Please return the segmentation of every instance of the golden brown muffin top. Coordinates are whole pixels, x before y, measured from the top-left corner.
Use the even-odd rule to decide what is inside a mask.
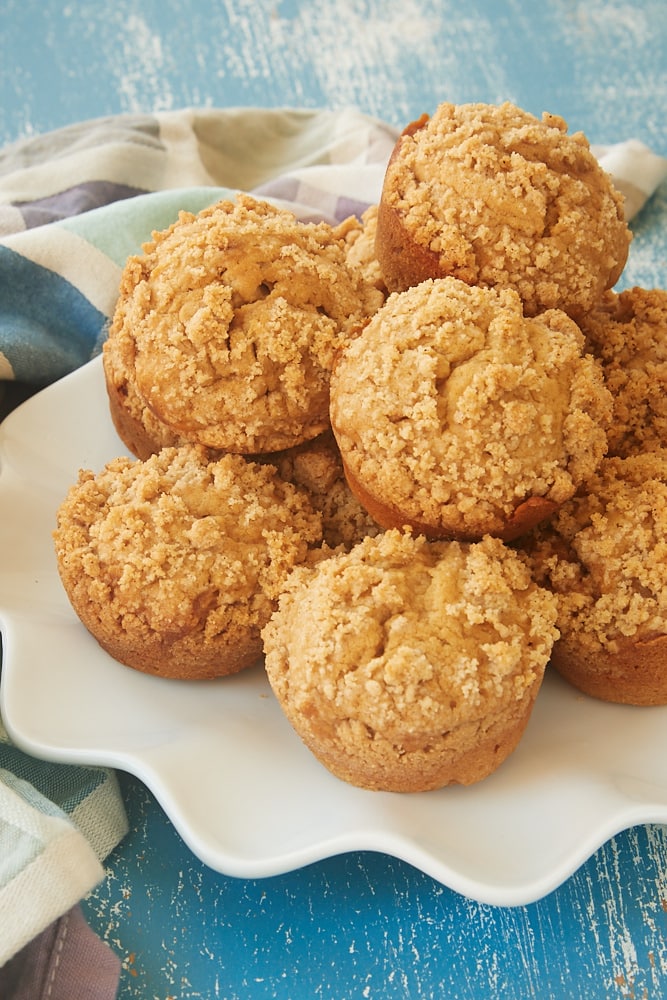
[[[422,126],[400,138],[398,152],[388,167],[382,199],[398,211],[407,230],[417,243],[439,254],[448,272],[475,284],[517,289],[530,315],[545,308],[561,308],[571,313],[592,307],[604,290],[615,285],[626,261],[631,236],[623,217],[622,199],[591,152],[583,133],[567,134],[567,125],[560,117],[545,113],[541,120],[507,102],[500,105],[443,103]]]
[[[587,348],[600,359],[606,383],[614,399],[613,419],[609,432],[609,453],[625,456],[667,445],[667,290],[634,287],[617,294],[611,291],[606,294],[598,307],[580,319],[580,326],[586,337]]]
[[[571,499],[546,528],[537,533],[538,540],[531,555],[537,580],[554,588],[559,598],[559,625],[564,635],[574,634],[584,649],[593,650],[601,645],[613,651],[618,640],[635,637],[646,639],[667,633],[667,449],[624,458],[614,457],[605,458],[596,474],[587,482],[587,493]]]
[[[388,502],[417,521],[442,524],[469,537],[498,530],[520,501],[538,495],[560,504],[595,470],[606,449],[606,424],[612,404],[596,361],[582,355],[583,337],[576,324],[560,311],[552,310],[531,319],[524,318],[519,298],[514,292],[471,287],[455,278],[424,282],[403,293],[394,293],[357,338],[348,344],[336,365],[331,384],[331,421],[347,467],[372,495]]]
[[[140,637],[144,633],[175,635],[201,630],[206,638],[222,633],[231,621],[259,628],[265,622],[288,572],[307,556],[308,546],[321,540],[320,520],[303,494],[280,480],[272,466],[260,466],[230,454],[212,462],[200,446],[165,449],[143,462],[118,457],[97,474],[83,469],[59,509],[54,537],[61,571],[69,577],[85,577],[94,603],[111,628],[122,627]]]
[[[526,566],[512,550],[491,537],[470,545],[453,542],[429,542],[392,529],[310,568],[297,569],[290,575],[278,608],[263,632],[267,669],[280,697],[294,709],[331,725],[353,719],[400,743],[435,733],[439,735],[458,725],[490,715],[518,701],[543,672],[555,637],[556,602],[553,595],[535,585]]]
[[[150,410],[176,434],[208,447],[246,453],[278,450],[318,435],[327,425],[329,374],[335,350],[383,299],[345,264],[344,240],[328,223],[300,223],[292,213],[240,194],[234,202],[225,200],[195,215],[182,211],[177,222],[145,245],[143,255],[128,259],[122,281],[119,301],[109,337],[130,336],[134,358],[125,353],[125,367],[133,365],[136,388]]]

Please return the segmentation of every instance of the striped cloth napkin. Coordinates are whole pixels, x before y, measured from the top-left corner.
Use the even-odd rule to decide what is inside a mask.
[[[123,263],[152,233],[172,223],[181,209],[196,211],[240,189],[289,207],[302,219],[340,220],[378,201],[386,163],[397,136],[396,129],[353,110],[327,111],[240,109],[179,110],[143,116],[118,116],[81,123],[14,144],[0,152],[0,392],[5,391],[5,412],[21,395],[59,379],[98,353],[114,305]],[[124,834],[126,820],[112,771],[50,764],[25,757],[0,729],[0,995],[7,1000],[37,999],[47,995],[53,1000],[108,1000],[115,995],[119,964],[105,954],[90,962],[91,941],[76,904],[103,876],[101,861]],[[667,175],[667,161],[634,140],[593,150],[625,195],[628,218],[636,214]],[[92,967],[98,970],[94,984],[84,974]]]
[[[61,995],[56,984],[67,975],[67,1000],[79,997],[95,1000],[95,991],[79,991],[94,968],[94,983],[113,983],[113,997],[119,974],[119,960],[105,947],[93,941],[76,904],[104,877],[102,862],[127,832],[127,821],[115,774],[109,769],[58,765],[35,759],[14,747],[0,721],[0,996],[5,1000],[39,1000],[44,994],[54,999]],[[74,990],[67,970],[84,941],[86,958],[94,957],[95,963],[81,962]]]

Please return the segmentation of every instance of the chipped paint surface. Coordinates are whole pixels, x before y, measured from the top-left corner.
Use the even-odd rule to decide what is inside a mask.
[[[3,0],[0,36],[0,144],[84,119],[124,112],[148,112],[188,106],[354,106],[400,126],[443,101],[512,101],[537,114],[548,108],[599,143],[635,136],[667,156],[667,6],[664,0],[276,0],[117,0],[113,4],[94,0]],[[352,854],[267,880],[236,880],[211,872],[188,851],[150,794],[135,779],[123,778],[133,830],[107,864],[107,877],[84,905],[89,921],[123,959],[120,1000],[302,1000],[452,998],[456,1000],[659,1000],[667,995],[667,831],[662,827],[641,827],[619,834],[545,901],[514,909],[494,908],[462,898],[400,861],[374,854]],[[664,186],[634,224],[635,240],[622,283],[664,287],[667,276],[667,193]]]

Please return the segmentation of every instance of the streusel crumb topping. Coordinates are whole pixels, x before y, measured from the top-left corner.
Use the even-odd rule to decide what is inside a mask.
[[[261,627],[267,619],[288,572],[307,556],[309,546],[321,541],[320,519],[302,493],[281,481],[272,467],[256,465],[234,454],[210,461],[202,448],[187,446],[177,449],[166,449],[142,462],[118,457],[97,474],[84,469],[59,509],[55,543],[62,570],[74,586],[87,588],[89,596],[111,629],[120,627],[139,636],[144,632],[155,632],[167,637],[200,629],[209,637],[224,631],[232,620]]]
[[[334,369],[331,392],[332,424],[347,466],[372,494],[413,517],[474,530],[495,518],[500,522],[527,496],[542,496],[559,503],[572,496],[578,484],[594,472],[606,449],[606,429],[612,404],[597,361],[583,354],[583,337],[575,323],[556,309],[531,319],[524,317],[517,293],[471,287],[455,278],[429,280],[403,293],[394,293],[356,339],[347,345]]]
[[[667,440],[667,290],[634,287],[620,293],[608,292],[597,308],[580,319],[580,326],[586,337],[587,347],[601,361],[606,384],[612,394],[614,402],[613,417],[609,432],[609,453],[624,456],[663,447]]]
[[[338,554],[311,568],[296,569],[290,576],[276,612],[263,632],[267,669],[281,699],[298,712],[340,723],[351,719],[402,743],[479,719],[521,699],[526,689],[541,677],[555,638],[555,597],[533,583],[528,568],[513,551],[494,538],[470,545],[453,542],[432,542],[393,530],[363,541],[346,554]]]
[[[601,646],[613,650],[617,641],[629,637],[651,638],[667,633],[667,451],[663,449],[625,458],[611,457],[604,459],[597,473],[587,482],[587,491],[566,504],[549,526],[539,531],[531,553],[536,579],[554,589],[559,599],[559,626],[565,634],[575,634],[582,647],[593,651]]]
[[[445,269],[471,283],[517,289],[529,313],[554,307],[576,312],[593,306],[604,290],[616,282],[626,261],[631,236],[624,219],[622,198],[597,162],[583,133],[568,135],[566,123],[560,117],[545,113],[541,120],[507,102],[500,105],[443,103],[421,128],[401,139],[400,153],[389,166],[382,197],[399,213],[409,235],[439,256]]]

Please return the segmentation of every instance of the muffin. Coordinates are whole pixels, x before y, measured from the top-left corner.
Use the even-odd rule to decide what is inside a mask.
[[[434,114],[411,124],[400,137],[388,164],[378,210],[376,252],[389,291],[401,291],[429,277],[454,276],[471,284],[517,290],[528,316],[550,308],[560,308],[574,316],[593,307],[603,292],[617,282],[627,258],[631,235],[624,219],[622,198],[596,160],[583,133],[568,135],[565,121],[546,112],[540,120],[507,102],[500,105],[443,103]]]
[[[54,539],[59,572],[66,592],[77,615],[101,646],[120,662],[143,672],[181,679],[213,678],[237,672],[255,661],[261,653],[261,630],[274,608],[284,580],[294,565],[307,558],[309,547],[321,541],[320,519],[302,493],[281,481],[272,467],[253,464],[239,456],[227,455],[213,461],[201,447],[192,445],[163,450],[144,461],[117,458],[97,474],[84,469],[58,510]]]
[[[596,361],[583,353],[583,336],[575,323],[562,311],[553,310],[526,319],[517,292],[473,287],[453,277],[426,281],[402,293],[393,293],[357,338],[347,344],[337,360],[331,381],[331,419],[350,487],[371,514],[385,528],[408,525],[431,538],[480,539],[485,533],[512,540],[558,509],[595,470],[605,452],[611,399]]]
[[[601,700],[634,705],[667,705],[667,450],[658,450],[624,458],[612,457],[604,459],[596,475],[587,483],[587,492],[572,499],[545,529],[540,529],[529,547],[535,578],[540,584],[552,588],[559,600],[558,625],[561,634],[553,649],[552,665],[578,689]]]
[[[332,433],[328,431],[312,441],[281,453],[273,454],[267,457],[277,469],[280,476],[306,492],[313,507],[321,514],[323,541],[330,550],[343,547],[348,549],[368,535],[379,534],[381,528],[351,491],[345,477],[341,456]]]
[[[626,456],[667,446],[667,290],[634,287],[618,294],[612,291],[606,293],[599,305],[581,319],[580,326],[586,338],[587,349],[600,360],[606,384],[613,396],[613,416],[608,437],[610,455]]]
[[[318,760],[338,778],[366,789],[407,792],[432,790],[452,783],[471,784],[490,775],[517,746],[531,713],[555,636],[556,598],[533,583],[528,568],[512,550],[497,539],[487,538],[478,543],[433,542],[392,529],[312,567],[297,568],[289,577],[278,608],[263,631],[266,669],[270,684],[289,722]]]
[[[360,221],[352,216],[344,225],[344,231],[346,258],[348,264],[352,269],[360,271],[365,281],[377,288],[385,298],[388,293],[380,265],[377,258],[375,245],[377,229],[378,205],[373,203],[363,212]]]
[[[344,236],[326,223],[300,223],[293,214],[242,194],[234,201],[225,200],[194,215],[182,211],[177,222],[145,245],[143,254],[127,260],[104,354],[111,413],[119,435],[144,458],[150,448],[188,442],[235,453],[252,454],[281,450],[317,436],[328,427],[329,375],[335,351],[383,300],[382,294],[346,265]]]
[[[121,287],[121,297],[116,309],[112,335],[103,344],[103,367],[110,414],[115,430],[123,443],[135,457],[143,460],[167,447],[178,447],[189,443],[187,437],[178,433],[156,416],[139,393],[134,373],[135,343],[129,326],[122,325],[120,320],[125,304],[124,296],[135,278],[139,282],[141,269],[139,258],[129,258],[124,270]]]

